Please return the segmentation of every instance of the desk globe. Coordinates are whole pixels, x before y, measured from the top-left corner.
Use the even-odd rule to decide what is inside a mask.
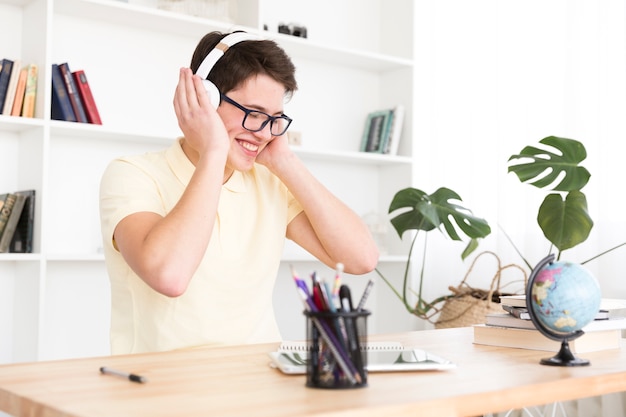
[[[529,278],[526,293],[526,304],[531,319],[536,328],[546,337],[561,342],[561,349],[554,357],[541,359],[540,363],[545,365],[562,366],[582,366],[589,365],[590,361],[575,357],[570,349],[568,341],[576,339],[584,334],[582,328],[592,321],[597,314],[601,301],[601,293],[599,284],[589,271],[578,264],[566,262],[554,262],[554,255],[551,254],[540,262],[533,270]]]

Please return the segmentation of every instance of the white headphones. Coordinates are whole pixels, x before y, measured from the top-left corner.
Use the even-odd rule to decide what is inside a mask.
[[[210,72],[219,59],[223,56],[230,47],[240,42],[248,40],[259,40],[259,38],[251,34],[243,32],[237,32],[225,36],[205,58],[196,72],[196,74],[203,78],[203,82],[208,94],[212,105],[217,108],[220,103],[220,92],[213,82],[207,79]]]

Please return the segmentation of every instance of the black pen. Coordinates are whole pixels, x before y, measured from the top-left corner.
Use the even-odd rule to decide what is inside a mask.
[[[121,371],[112,369],[108,367],[101,367],[99,371],[103,374],[112,375],[122,377],[128,379],[133,382],[142,383],[148,382],[145,377],[134,374]]]
[[[369,280],[367,285],[363,293],[359,303],[357,307],[357,311],[361,311],[362,310],[371,291],[372,287],[374,283],[373,280]]]
[[[356,320],[349,317],[344,317],[348,341],[348,349],[353,362],[359,373],[362,379],[365,379],[364,367],[359,344],[359,338]],[[351,296],[350,288],[345,284],[340,286],[339,294],[342,308],[344,312],[350,313],[354,312]]]

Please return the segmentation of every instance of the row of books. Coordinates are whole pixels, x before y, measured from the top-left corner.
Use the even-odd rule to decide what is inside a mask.
[[[21,60],[3,58],[0,62],[0,114],[5,115],[27,117],[31,118],[35,116],[35,107],[38,76],[38,66],[35,64],[28,64],[22,65]]]
[[[0,253],[12,252],[13,253],[33,253],[33,235],[35,212],[35,198],[36,194],[35,190],[25,190],[0,194]]]
[[[499,298],[503,309],[502,313],[491,313],[486,315],[485,323],[474,325],[474,344],[558,352],[561,342],[549,339],[536,329],[528,314],[524,295],[517,296],[503,296]],[[594,320],[582,329],[585,333],[579,338],[569,341],[570,349],[575,353],[582,353],[621,348],[622,330],[626,329],[626,300],[603,298],[601,304],[600,309]]]
[[[51,115],[52,119],[65,121],[96,124],[102,124],[98,109],[84,70],[71,71],[68,62],[58,64],[52,64],[52,92]]]
[[[361,143],[360,151],[393,155],[397,155],[403,125],[405,109],[403,105],[398,105],[391,109],[382,110],[370,113],[367,116]]]

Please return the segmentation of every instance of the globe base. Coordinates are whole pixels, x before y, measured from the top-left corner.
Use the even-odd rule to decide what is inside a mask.
[[[561,343],[561,349],[554,357],[550,358],[545,358],[541,359],[540,364],[544,365],[555,366],[586,366],[590,365],[590,361],[585,359],[581,359],[574,356],[570,349],[569,344],[567,339],[564,339]]]

